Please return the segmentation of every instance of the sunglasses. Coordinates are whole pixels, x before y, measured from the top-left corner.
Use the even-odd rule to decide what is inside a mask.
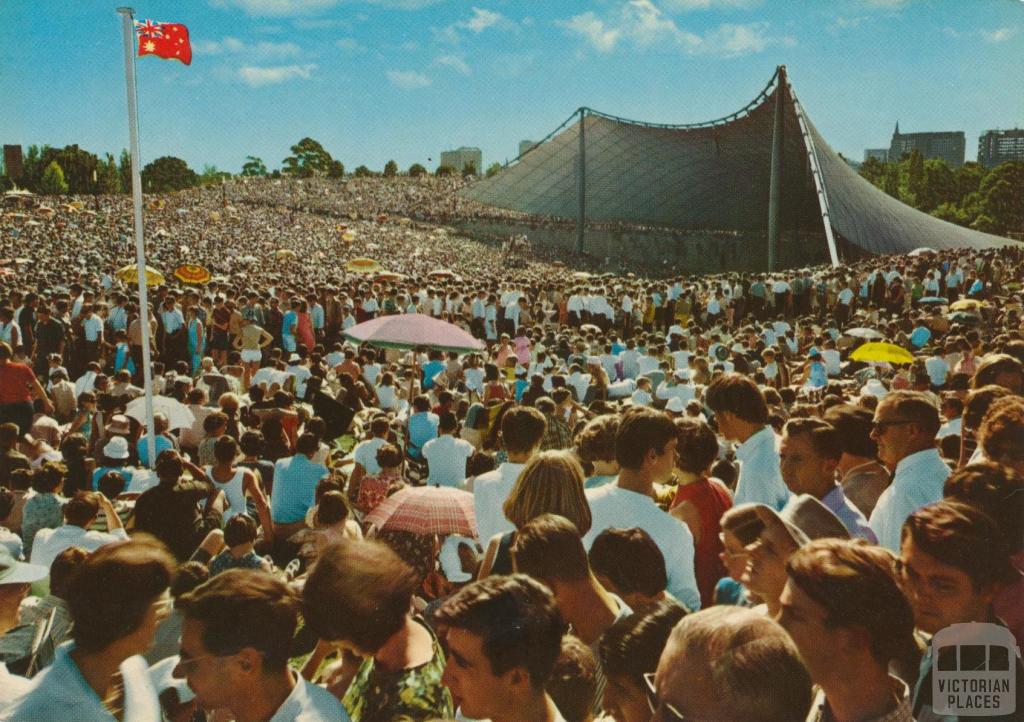
[[[909,424],[914,422],[910,420],[892,420],[890,421],[876,421],[872,423],[873,430],[878,434],[883,433],[890,428],[893,427]]]
[[[672,705],[659,699],[657,693],[655,685],[655,673],[645,673],[643,676],[647,701],[650,711],[655,715],[661,712],[661,716],[655,718],[660,720],[662,719],[668,722],[687,722],[687,718]],[[689,722],[698,722],[691,718]]]

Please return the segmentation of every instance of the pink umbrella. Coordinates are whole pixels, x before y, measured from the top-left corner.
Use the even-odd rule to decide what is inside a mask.
[[[380,347],[404,349],[425,346],[446,351],[466,352],[482,350],[485,346],[482,342],[457,326],[444,321],[420,314],[401,314],[380,317],[351,327],[344,334],[347,338],[362,343],[368,343]]]
[[[408,487],[392,495],[379,504],[363,521],[382,530],[392,530],[434,535],[459,534],[472,537],[477,534],[473,497],[471,493],[454,488],[426,486],[422,487]]]

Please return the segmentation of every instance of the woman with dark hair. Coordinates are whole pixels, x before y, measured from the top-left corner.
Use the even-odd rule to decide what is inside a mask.
[[[67,500],[61,493],[66,469],[61,463],[47,462],[32,473],[32,489],[36,493],[27,499],[24,509],[22,523],[22,534],[25,557],[30,558],[35,535],[41,529],[54,529],[62,525],[63,519],[63,507]]]
[[[72,497],[77,491],[93,490],[93,470],[96,462],[88,456],[88,441],[80,434],[72,434],[64,437],[60,447],[60,450],[66,470],[64,482],[64,493]]]

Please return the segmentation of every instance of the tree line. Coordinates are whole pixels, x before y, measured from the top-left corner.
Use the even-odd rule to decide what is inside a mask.
[[[860,167],[860,175],[889,195],[917,209],[944,220],[981,231],[1003,235],[1008,232],[1024,232],[1024,162],[1006,162],[991,169],[974,162],[968,162],[954,170],[942,159],[925,159],[917,149],[897,162],[882,162],[874,158],[867,159]]]
[[[76,144],[57,149],[48,145],[30,145],[23,158],[22,176],[16,179],[9,178],[5,170],[0,175],[0,190],[10,189],[13,185],[45,195],[127,194],[131,192],[130,153],[123,149],[117,159],[110,153],[99,156],[81,148]],[[290,154],[282,160],[280,169],[269,170],[262,158],[248,155],[243,162],[240,175],[245,177],[300,178],[322,177],[343,178],[346,172],[344,164],[334,157],[316,140],[305,137],[289,148]],[[183,160],[173,156],[163,156],[146,165],[141,172],[143,192],[169,192],[218,182],[233,175],[208,164],[198,174]],[[358,177],[395,177],[402,174],[396,161],[389,159],[381,172],[373,171],[364,165],[357,166],[351,175]],[[477,169],[470,163],[460,170],[442,164],[433,173],[440,177],[461,173],[464,177],[477,175]],[[425,176],[430,172],[422,163],[413,163],[404,174],[413,177]],[[489,178],[502,168],[495,162],[485,172]]]

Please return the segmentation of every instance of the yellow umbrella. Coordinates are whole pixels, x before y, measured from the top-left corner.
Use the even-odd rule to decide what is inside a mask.
[[[356,236],[352,231],[348,231],[341,234],[341,239],[347,243],[351,243],[355,240]]]
[[[115,274],[117,278],[127,283],[137,283],[138,279],[136,264],[130,264],[118,270]],[[165,278],[159,271],[146,265],[146,286],[153,286],[161,285],[165,283]]]
[[[902,364],[913,363],[914,357],[911,353],[902,347],[895,344],[884,342],[874,342],[862,345],[851,354],[850,358],[857,361]]]
[[[68,206],[75,208],[77,210],[82,210],[84,207],[84,202],[77,200],[69,203]]]
[[[278,249],[275,253],[275,258],[289,258],[293,259],[297,257],[295,252],[289,249]]]
[[[211,275],[210,271],[201,265],[195,264],[183,264],[174,271],[174,277],[185,283],[193,285],[201,285],[207,283],[211,280]]]
[[[345,269],[354,273],[375,273],[383,270],[379,262],[373,259],[363,257],[349,260],[345,265]]]
[[[981,301],[974,299],[963,299],[952,303],[949,310],[954,312],[958,311],[977,311],[984,305]]]

